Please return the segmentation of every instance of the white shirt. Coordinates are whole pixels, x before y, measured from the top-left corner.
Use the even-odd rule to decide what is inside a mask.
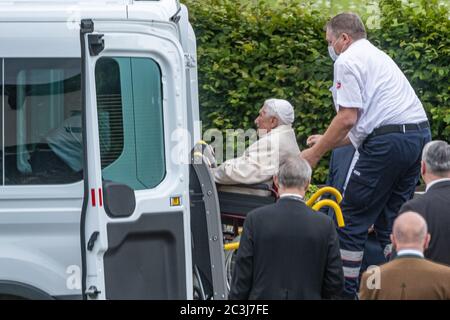
[[[405,249],[397,252],[397,256],[411,255],[418,256],[424,258],[424,254],[421,251],[413,249]]]
[[[426,186],[426,188],[425,192],[427,192],[432,186],[441,182],[450,181],[450,178],[441,178],[443,179],[438,179],[433,181]]]
[[[356,149],[362,142],[374,129],[384,125],[395,124],[420,123],[428,119],[421,103],[406,77],[392,59],[385,53],[377,48],[365,39],[360,39],[354,43],[338,57],[334,65],[334,81],[336,104],[340,107],[349,107],[359,109],[357,122],[350,132],[349,137]]]

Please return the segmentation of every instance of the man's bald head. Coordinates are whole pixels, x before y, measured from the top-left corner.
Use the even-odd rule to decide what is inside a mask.
[[[393,228],[393,241],[395,246],[397,250],[404,249],[418,249],[423,251],[428,246],[429,238],[427,224],[424,218],[420,215],[418,213],[409,211],[402,214],[395,220]]]

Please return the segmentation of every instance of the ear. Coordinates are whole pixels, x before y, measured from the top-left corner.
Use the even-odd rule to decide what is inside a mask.
[[[424,243],[424,250],[428,249],[430,241],[431,241],[431,235],[432,234],[428,233],[425,238]]]
[[[425,160],[424,162],[422,159],[421,164],[421,173],[422,177],[426,175],[427,171]]]
[[[277,117],[273,117],[272,120],[272,129],[278,127],[279,123],[279,121]]]
[[[305,185],[305,189],[304,187],[305,192],[307,192],[310,185],[310,181],[311,182],[309,179],[308,181]]]
[[[279,190],[279,181],[277,175],[274,175],[273,177],[273,181],[276,188]]]
[[[344,41],[349,42],[347,41],[351,40],[351,37],[346,33],[342,33],[342,38],[343,36]]]

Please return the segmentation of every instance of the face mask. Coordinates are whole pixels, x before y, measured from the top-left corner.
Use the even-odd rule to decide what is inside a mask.
[[[335,51],[333,46],[331,45],[329,46],[328,47],[328,51],[330,58],[334,61],[336,61],[339,56]]]
[[[328,51],[330,56],[333,61],[336,61],[339,56],[339,54],[337,54],[334,48],[333,44],[332,44],[328,46]],[[339,39],[339,36],[338,38],[335,42],[336,44]]]

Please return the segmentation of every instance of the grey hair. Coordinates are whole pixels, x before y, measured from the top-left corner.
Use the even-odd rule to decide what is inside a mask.
[[[450,171],[450,146],[447,142],[439,140],[428,142],[425,146],[422,153],[422,159],[425,163],[430,172],[438,176],[446,176]]]
[[[300,157],[290,157],[280,166],[278,174],[278,180],[280,187],[287,188],[296,188],[301,189],[306,188],[309,183],[311,179],[312,170],[308,162],[304,159]]]
[[[361,19],[357,14],[353,13],[341,13],[332,18],[326,25],[326,29],[330,29],[336,38],[343,33],[346,33],[351,36],[355,40],[357,40],[368,37],[366,31],[364,24]]]

